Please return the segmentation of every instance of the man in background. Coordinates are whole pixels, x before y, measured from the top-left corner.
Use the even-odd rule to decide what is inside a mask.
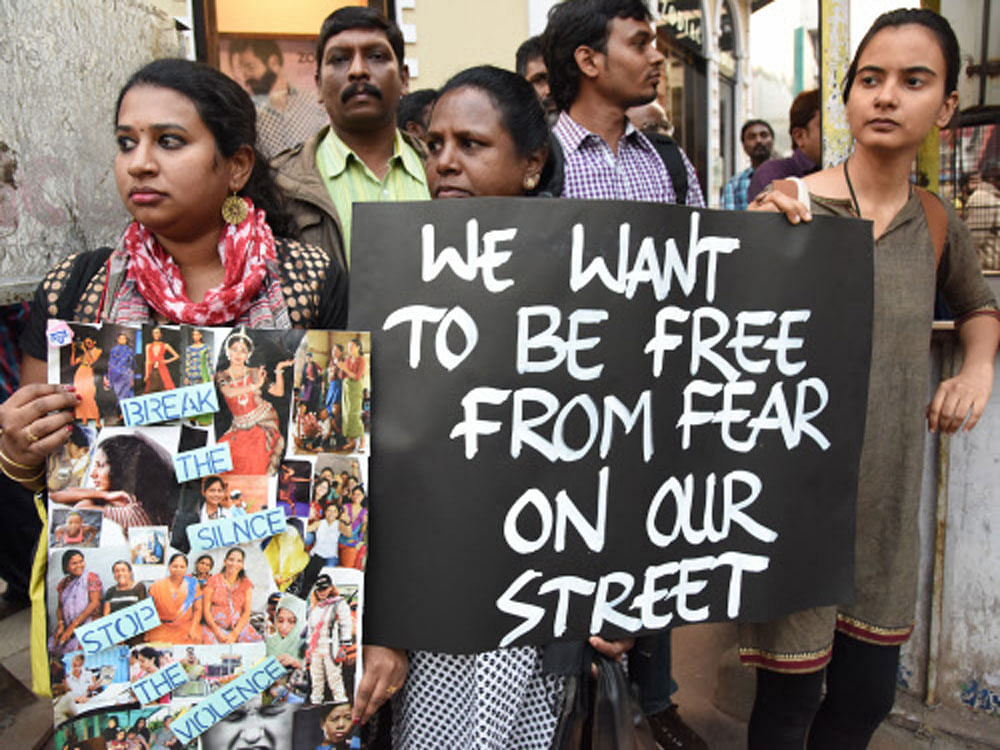
[[[765,120],[753,119],[745,122],[741,130],[741,141],[744,151],[751,161],[751,166],[736,175],[727,182],[722,191],[722,207],[731,210],[745,210],[749,204],[748,190],[752,176],[757,168],[770,159],[773,147],[773,129]]]
[[[792,155],[784,159],[773,159],[765,162],[756,170],[751,178],[747,194],[748,200],[752,200],[773,181],[790,177],[803,177],[817,170],[821,162],[821,154],[822,140],[819,89],[801,92],[794,100],[789,111],[789,131],[794,147]]]
[[[429,121],[431,107],[436,96],[436,91],[432,89],[421,89],[405,95],[401,98],[397,115],[397,125],[404,132],[419,140],[423,140]]]
[[[531,83],[545,112],[551,126],[559,114],[555,103],[550,94],[548,71],[543,55],[539,36],[532,36],[518,47],[515,57],[515,69],[517,73]]]
[[[648,136],[656,135],[669,137],[673,136],[673,128],[664,109],[657,101],[654,100],[646,104],[630,108],[626,111],[626,115],[636,128]]]
[[[325,115],[322,107],[318,106],[314,96],[291,86],[284,73],[282,52],[275,41],[266,39],[237,39],[231,43],[230,58],[233,69],[252,93],[258,106],[258,148],[269,159],[279,152],[303,142],[325,124]]]
[[[303,242],[320,246],[346,270],[350,268],[351,248],[352,205],[359,201],[421,200],[430,198],[418,148],[397,129],[396,116],[401,96],[407,91],[409,76],[403,62],[404,44],[400,29],[371,8],[352,6],[338,9],[323,21],[317,44],[317,88],[330,122],[301,145],[279,155],[272,163],[277,171],[277,183],[284,193]]]
[[[568,0],[554,7],[541,41],[552,96],[560,112],[552,132],[564,152],[564,197],[647,201],[705,207],[696,172],[688,159],[672,140],[655,145],[626,116],[626,110],[654,101],[666,58],[657,48],[649,10],[642,0]],[[641,705],[660,747],[705,749],[705,742],[683,722],[672,699],[670,631],[638,638],[628,655],[630,676],[639,688]],[[571,669],[573,665],[572,643],[546,646],[546,659]],[[626,644],[592,640],[593,645],[609,655],[616,655]]]
[[[983,270],[1000,271],[1000,190],[997,186],[1000,182],[1000,168],[994,168],[987,172],[974,187],[965,204],[963,214],[973,239]]]

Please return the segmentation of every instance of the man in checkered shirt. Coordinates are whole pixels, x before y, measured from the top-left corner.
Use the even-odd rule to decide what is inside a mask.
[[[552,132],[561,144],[565,163],[563,197],[676,203],[678,194],[662,157],[651,141],[626,118],[626,109],[647,103],[655,98],[665,59],[655,46],[656,37],[646,5],[640,0],[567,0],[553,9],[541,40],[549,76],[550,92],[561,112]],[[673,686],[670,674],[670,631],[639,638],[629,654],[630,677],[639,687],[642,706],[660,746],[668,748],[708,748],[704,741],[682,722],[670,697]],[[688,158],[677,149],[687,176],[686,205],[704,208],[705,204],[697,176]]]

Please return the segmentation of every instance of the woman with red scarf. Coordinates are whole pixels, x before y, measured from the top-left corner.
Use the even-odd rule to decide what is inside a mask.
[[[180,59],[152,61],[130,77],[120,93],[116,108],[115,133],[118,149],[113,167],[120,196],[132,219],[116,246],[72,255],[56,266],[40,284],[21,345],[24,351],[23,386],[0,409],[0,464],[8,476],[25,484],[41,475],[44,458],[65,443],[73,410],[79,400],[72,387],[45,385],[46,324],[49,317],[116,324],[181,323],[199,326],[296,327],[339,328],[347,322],[346,279],[324,251],[290,239],[295,227],[281,208],[281,200],[270,171],[256,150],[256,113],[251,99],[236,82],[207,66]]]
[[[59,263],[40,284],[21,346],[23,351],[22,386],[0,406],[0,468],[6,481],[41,490],[47,457],[67,442],[78,398],[72,387],[46,384],[46,328],[48,318],[119,324],[184,323],[200,327],[244,325],[249,328],[344,328],[347,315],[346,277],[324,251],[289,239],[295,228],[281,208],[280,198],[266,163],[256,151],[256,113],[252,100],[238,84],[210,67],[178,58],[152,61],[131,76],[123,88],[115,108],[115,180],[122,200],[132,219],[115,248],[78,253]],[[383,673],[395,675],[406,666],[401,653],[370,646],[366,649],[365,698],[358,698],[358,711],[373,710],[387,697],[372,691]]]

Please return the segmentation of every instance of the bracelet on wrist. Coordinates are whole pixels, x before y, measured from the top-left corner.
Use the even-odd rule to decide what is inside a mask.
[[[29,471],[33,471],[37,470],[37,466],[27,465],[14,460],[11,458],[0,448],[0,458],[2,462],[11,465],[11,466]],[[43,459],[42,464],[44,471],[44,461]]]
[[[27,477],[19,477],[10,472],[4,464],[0,461],[0,470],[6,477],[15,482],[23,485],[31,489],[40,489],[44,483],[43,479],[45,472],[45,466],[43,465],[40,471],[35,475]]]

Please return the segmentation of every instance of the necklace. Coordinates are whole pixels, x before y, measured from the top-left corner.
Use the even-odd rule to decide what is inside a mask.
[[[228,372],[232,384],[236,387],[246,387],[249,383],[249,374],[245,369],[242,377],[238,380],[233,374],[232,368],[229,368]],[[249,393],[243,393],[237,396],[237,401],[241,406],[245,406],[249,401]]]
[[[859,219],[862,218],[859,204],[851,181],[848,169],[848,165],[849,157],[843,164],[845,178],[854,207],[856,215]]]
[[[848,162],[850,157],[843,162],[843,164],[845,179],[856,214],[857,218],[863,218],[861,212],[858,200],[850,178],[848,167]],[[912,196],[912,183],[908,183],[908,198]]]

